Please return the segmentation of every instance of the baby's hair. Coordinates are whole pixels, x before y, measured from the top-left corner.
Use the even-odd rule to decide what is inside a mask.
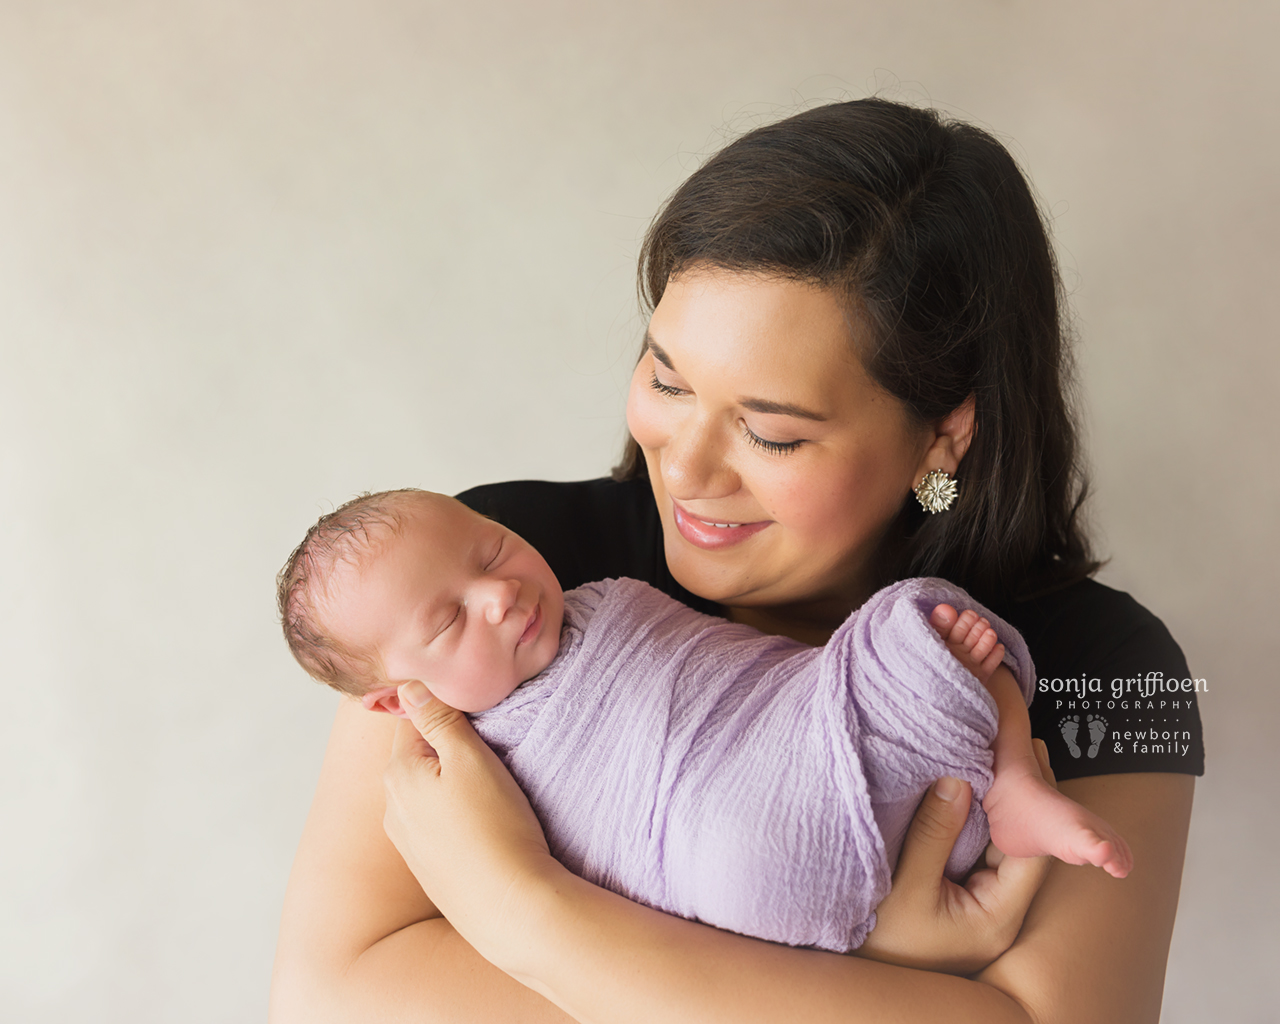
[[[429,492],[410,488],[361,494],[320,518],[308,531],[277,576],[277,604],[284,634],[292,655],[311,676],[341,692],[356,697],[363,696],[383,674],[379,660],[368,652],[356,651],[332,635],[322,624],[317,605],[324,599],[335,569],[344,563],[358,564],[375,551],[378,540],[373,534],[378,531],[400,534],[409,505],[428,496]]]

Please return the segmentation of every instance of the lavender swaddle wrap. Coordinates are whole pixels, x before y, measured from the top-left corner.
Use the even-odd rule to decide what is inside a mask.
[[[1015,631],[944,580],[908,580],[882,590],[848,618],[824,648],[813,648],[696,612],[642,583],[622,578],[589,584],[567,594],[560,652],[549,668],[472,722],[517,778],[544,826],[552,854],[584,878],[660,910],[776,942],[844,951],[859,946],[874,923],[874,908],[888,891],[893,864],[919,799],[935,779],[948,774],[972,782],[975,800],[947,869],[956,876],[974,863],[988,841],[980,801],[990,785],[996,706],[983,687],[952,657],[927,620],[940,601],[978,610],[993,622],[1028,701],[1034,676],[1026,646]]]

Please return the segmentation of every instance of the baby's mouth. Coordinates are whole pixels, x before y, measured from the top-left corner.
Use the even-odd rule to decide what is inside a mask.
[[[543,619],[540,603],[535,606],[526,626],[518,641],[517,646],[525,644],[533,640],[537,635],[540,629]]]

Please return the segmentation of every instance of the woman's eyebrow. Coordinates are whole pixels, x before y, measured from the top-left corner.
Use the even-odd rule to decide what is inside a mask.
[[[819,422],[826,422],[827,416],[789,403],[782,403],[763,399],[747,398],[739,398],[739,404],[746,408],[760,413],[785,415],[802,418]]]
[[[787,415],[824,423],[828,418],[824,415],[794,404],[755,398],[739,398],[738,403],[743,407],[756,412],[767,414]],[[646,332],[645,343],[656,359],[673,372],[678,372],[669,356],[654,340],[650,334]]]
[[[654,340],[649,332],[646,331],[644,342],[649,351],[651,351],[656,359],[673,372],[678,372],[669,356]]]

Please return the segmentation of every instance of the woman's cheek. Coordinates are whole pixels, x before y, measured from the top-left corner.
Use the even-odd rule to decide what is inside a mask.
[[[801,457],[802,448],[774,473],[774,478],[766,483],[763,479],[756,492],[773,518],[788,524],[802,535],[814,537],[819,544],[839,546],[856,543],[867,528],[863,521],[876,516],[875,500],[857,474],[842,460],[806,460]]]

